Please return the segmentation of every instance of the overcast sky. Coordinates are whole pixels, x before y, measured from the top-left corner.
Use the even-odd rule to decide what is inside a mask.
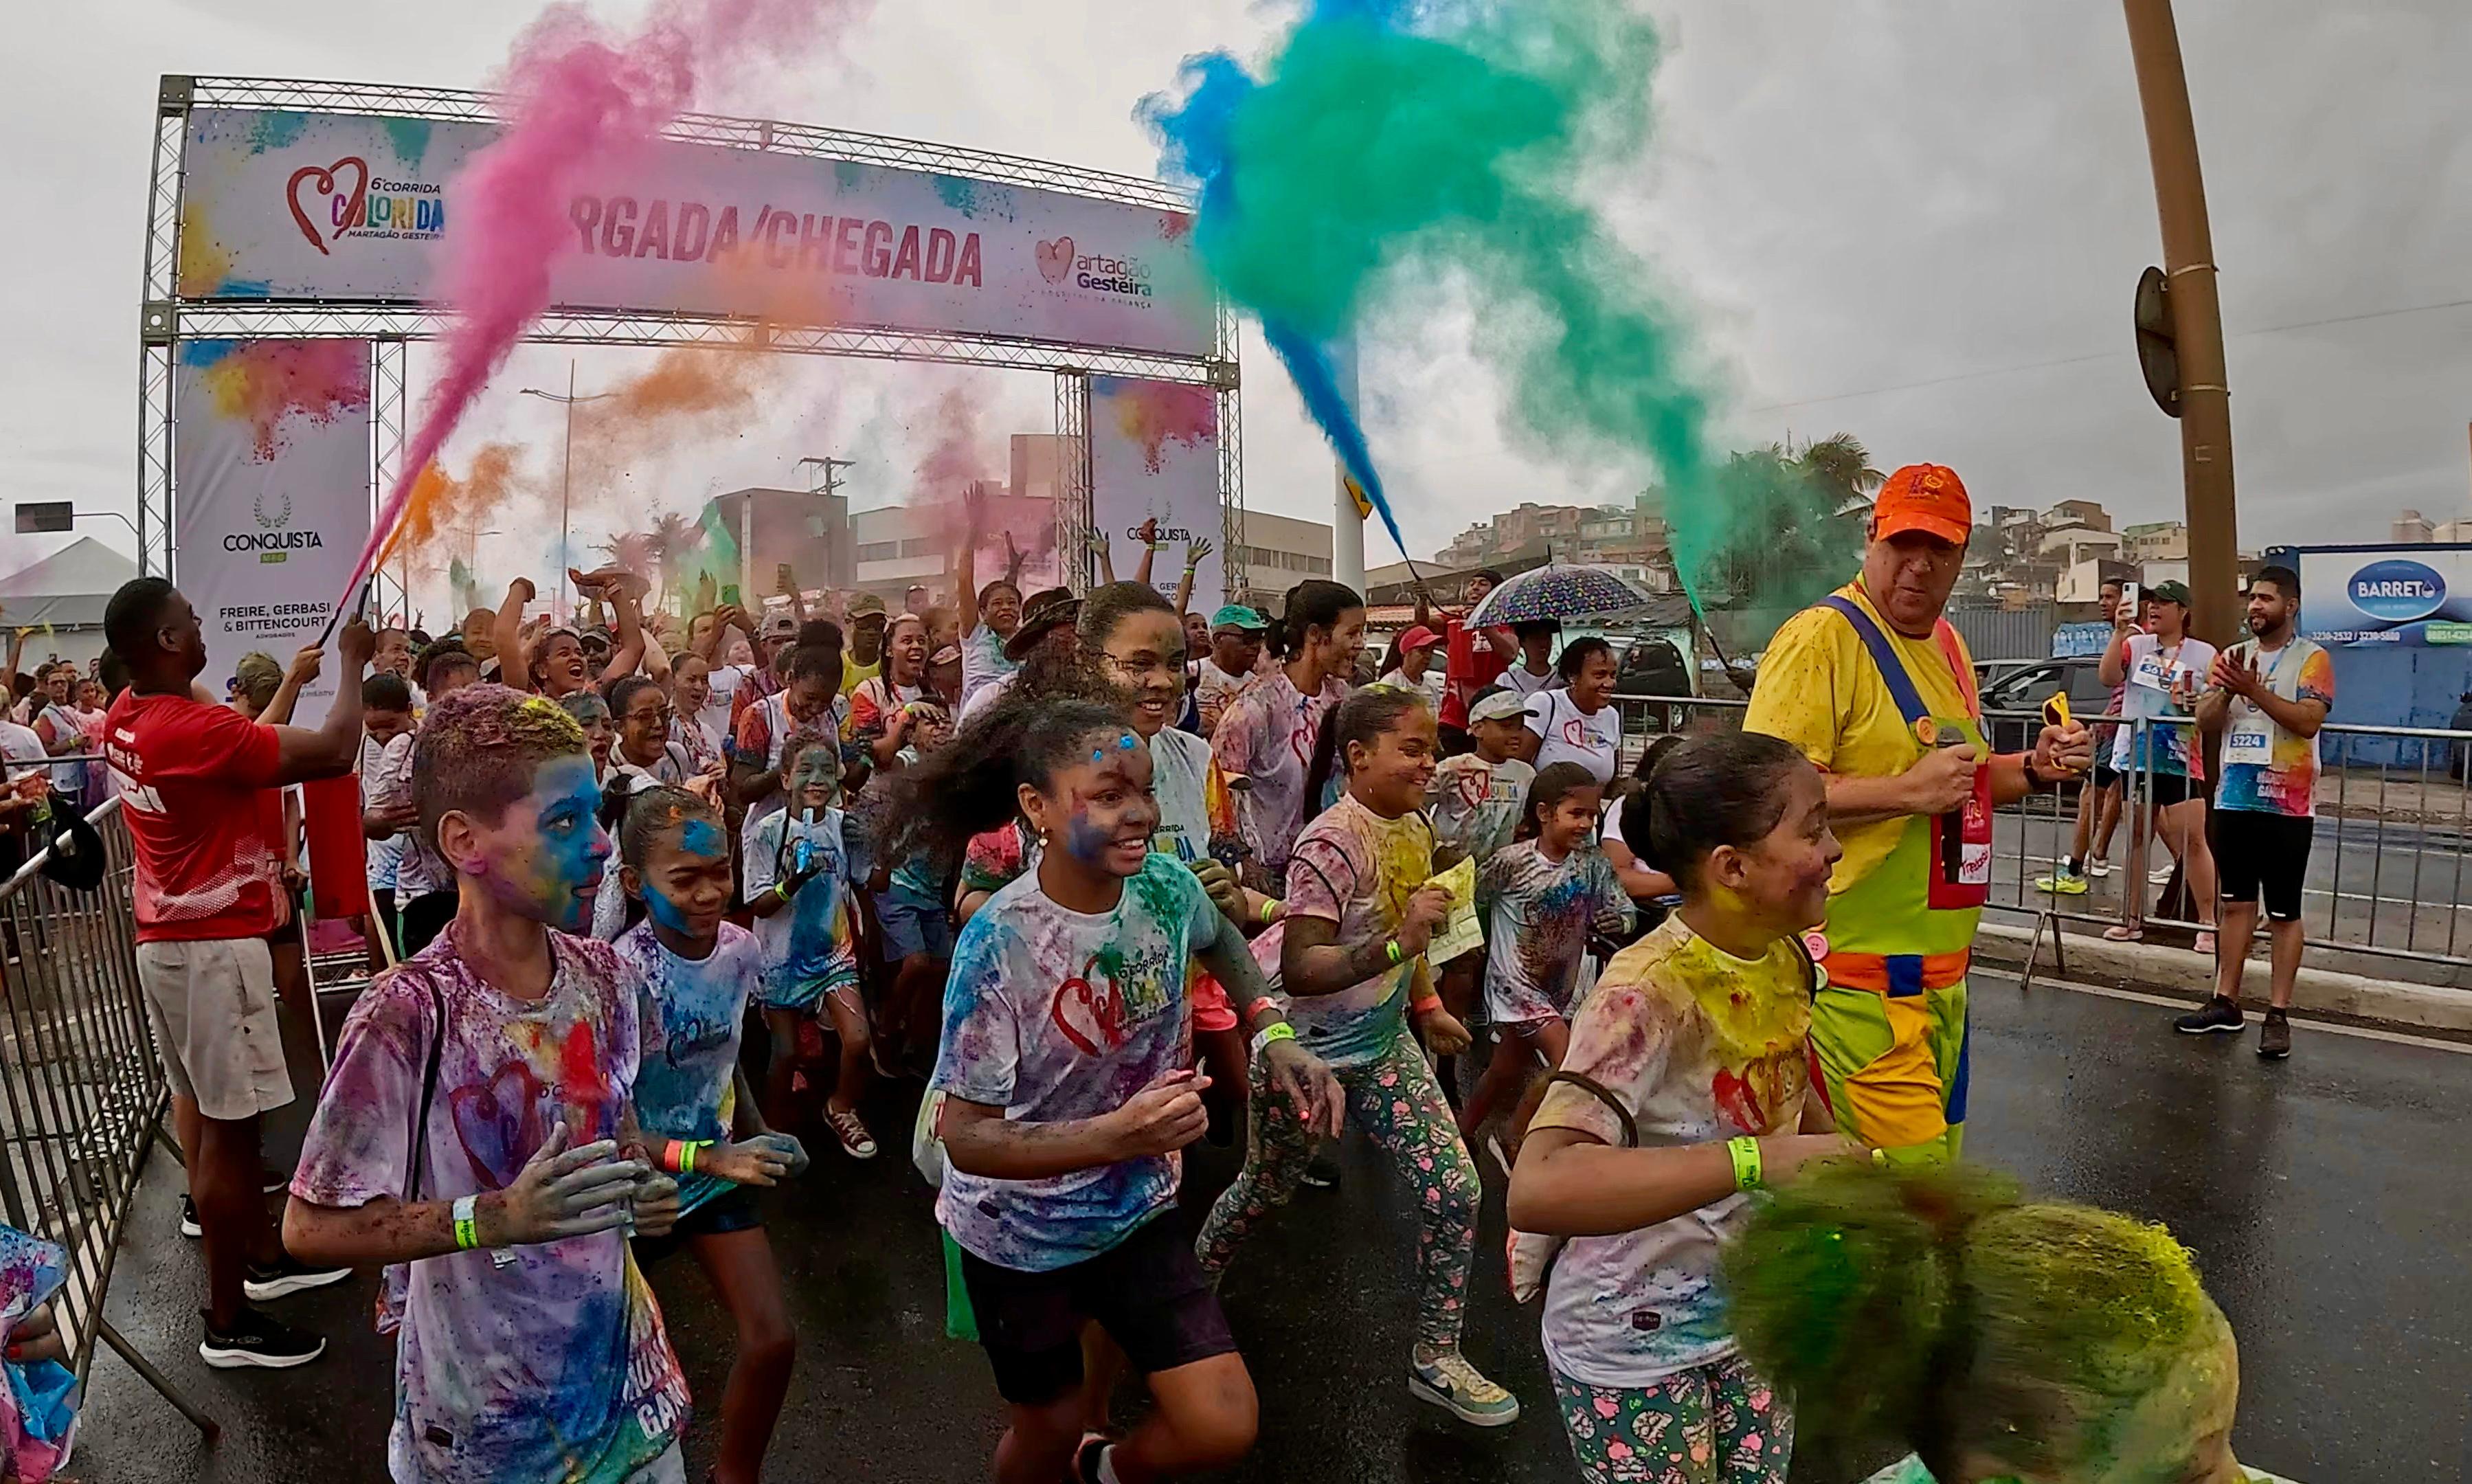
[[[2176,429],[2148,400],[2129,350],[2127,309],[2138,271],[2161,255],[2129,60],[2119,7],[2083,0],[1764,0],[1751,4],[1653,5],[1672,40],[1650,166],[1607,200],[1624,233],[1689,309],[1723,379],[1724,440],[1737,445],[1850,431],[1887,467],[1926,458],[1957,467],[1981,506],[2096,497],[2124,521],[2170,518],[2180,511]],[[2397,507],[2470,517],[2472,253],[2472,9],[2459,1],[2182,0],[2181,23],[2210,196],[2229,344],[2243,543],[2378,539]],[[12,335],[0,367],[0,466],[7,496],[128,511],[134,489],[135,308],[155,76],[167,71],[482,86],[529,12],[499,0],[106,0],[27,12],[0,61],[0,120],[12,203],[0,250]],[[1255,56],[1293,13],[1277,3],[925,0],[878,7],[836,57],[741,85],[725,107],[1150,175],[1155,155],[1129,111],[1189,52],[1224,44]],[[713,491],[791,481],[797,457],[830,451],[862,459],[852,489],[862,503],[899,500],[934,426],[924,409],[954,384],[982,405],[986,470],[1003,472],[1003,433],[1050,429],[1046,378],[818,360],[769,380],[760,417],[695,437],[632,469],[615,503],[692,509]],[[1368,326],[1362,369],[1374,442],[1419,557],[1498,508],[1623,492],[1604,470],[1558,468],[1503,422],[1489,380],[1463,349],[1472,319]],[[1258,340],[1245,347],[1247,500],[1254,508],[1328,518],[1329,459]],[[516,387],[564,384],[565,350],[521,352],[449,459],[483,436],[513,436],[554,472],[556,427]],[[579,373],[587,392],[640,368],[636,352],[589,350]],[[125,544],[125,529],[107,521],[83,529]],[[1367,561],[1392,559],[1377,532]]]

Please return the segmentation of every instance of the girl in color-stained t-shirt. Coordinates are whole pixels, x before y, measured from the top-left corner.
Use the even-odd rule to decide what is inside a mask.
[[[1408,1374],[1412,1393],[1476,1426],[1505,1425],[1518,1417],[1518,1401],[1471,1364],[1459,1349],[1480,1193],[1478,1176],[1424,1052],[1409,1030],[1412,1017],[1438,1055],[1465,1049],[1468,1032],[1442,1006],[1424,954],[1449,914],[1450,895],[1433,879],[1433,831],[1420,807],[1439,753],[1436,718],[1419,692],[1376,686],[1353,694],[1331,713],[1315,757],[1314,783],[1345,762],[1346,793],[1297,836],[1287,873],[1286,918],[1254,943],[1257,955],[1276,954],[1282,990],[1301,1041],[1329,1064],[1349,1095],[1353,1124],[1390,1158],[1418,1214],[1415,1339]],[[1293,1196],[1314,1153],[1314,1135],[1255,1078],[1246,1168],[1214,1206],[1198,1241],[1205,1269],[1223,1272],[1245,1238]]]
[[[1581,765],[1557,762],[1539,773],[1524,800],[1519,841],[1485,858],[1477,871],[1476,903],[1486,936],[1484,974],[1485,1017],[1498,1044],[1478,1086],[1463,1103],[1457,1119],[1463,1137],[1474,1139],[1497,1105],[1510,1097],[1537,1065],[1550,1071],[1562,1064],[1591,931],[1627,936],[1633,914],[1631,904],[1595,838],[1602,790]],[[1516,1126],[1509,1135],[1515,1159]]]
[[[1242,936],[1187,868],[1152,848],[1157,822],[1150,754],[1120,707],[1009,691],[955,744],[897,777],[889,798],[890,850],[946,863],[972,838],[1019,815],[1042,844],[1035,866],[1001,889],[974,914],[956,945],[932,1089],[944,1095],[938,1120],[946,1168],[936,1210],[1010,1419],[1001,1456],[1024,1477],[1061,1477],[1082,1444],[1083,1404],[1058,1408],[1082,1387],[1082,1329],[1096,1323],[1145,1377],[1177,1373],[1177,1384],[1152,1386],[1156,1408],[1120,1447],[1206,1472],[1233,1464],[1251,1445],[1253,1392],[1216,1298],[1170,1209],[1180,1179],[1180,1150],[1206,1129],[1205,1081],[1190,1068],[1191,969],[1198,959],[1266,1029],[1259,1065],[1315,1125],[1336,1129],[1337,1094],[1326,1068],[1271,1029],[1284,1023]],[[1116,1474],[1104,1445],[1093,1462],[1100,1477]]]
[[[1625,813],[1632,850],[1680,882],[1684,902],[1661,926],[1615,956],[1574,1019],[1560,1070],[1549,1079],[1514,1166],[1509,1203],[1513,1293],[1527,1298],[1547,1267],[1542,1336],[1560,1415],[1584,1477],[1685,1484],[1717,1477],[1779,1484],[1787,1477],[1794,1427],[1782,1396],[1739,1354],[1718,1279],[1719,1242],[1747,1215],[1749,1190],[1787,1184],[1806,1161],[1847,1151],[1847,1141],[1824,1130],[1830,1121],[1811,1096],[1803,1056],[1816,971],[1797,936],[1822,920],[1836,847],[1819,773],[1789,744],[1762,734],[1698,737],[1677,747]]]
[[[725,823],[717,808],[685,790],[662,786],[633,795],[622,824],[620,885],[644,908],[644,918],[616,942],[616,952],[640,974],[648,998],[634,1095],[637,1119],[654,1161],[678,1179],[681,1218],[662,1248],[683,1244],[694,1254],[737,1326],[739,1348],[730,1372],[728,1393],[751,1401],[723,1411],[717,1450],[724,1469],[749,1476],[761,1470],[791,1368],[787,1347],[772,1342],[790,1333],[779,1276],[753,1190],[803,1173],[808,1159],[796,1138],[767,1129],[739,1064],[741,1027],[760,975],[760,951],[752,933],[725,920],[734,886]]]

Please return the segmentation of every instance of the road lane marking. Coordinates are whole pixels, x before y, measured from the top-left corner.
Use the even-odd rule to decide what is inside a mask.
[[[2305,1025],[2315,1031],[2437,1050],[2460,1055],[2472,1055],[2472,1043],[2436,1040],[2375,1028],[2355,1026],[2305,1017],[2295,1023]],[[2034,988],[2048,987],[2164,1008],[2187,1010],[2197,1005],[2197,1001],[2068,980],[2038,973],[2034,980]],[[2263,1012],[2246,1011],[2248,1024],[2262,1023]],[[2002,970],[2002,976],[2016,983],[2016,972]]]

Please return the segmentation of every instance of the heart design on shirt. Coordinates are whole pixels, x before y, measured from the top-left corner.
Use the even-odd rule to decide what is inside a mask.
[[[1464,806],[1472,810],[1484,803],[1490,794],[1491,776],[1471,770],[1460,774],[1456,780],[1456,789]]]
[[[1122,1000],[1112,985],[1103,991],[1095,987],[1088,976],[1096,969],[1098,961],[1095,955],[1084,966],[1081,973],[1062,981],[1051,998],[1050,1017],[1060,1033],[1086,1056],[1097,1057],[1122,1044],[1124,1018]]]
[[[547,1136],[536,1113],[544,1084],[524,1060],[509,1060],[485,1083],[449,1089],[446,1099],[456,1135],[476,1175],[490,1189],[503,1189],[511,1185],[530,1156]]]

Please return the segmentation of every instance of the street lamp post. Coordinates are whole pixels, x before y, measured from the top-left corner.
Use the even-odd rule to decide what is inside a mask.
[[[585,396],[576,395],[576,362],[570,359],[570,387],[564,395],[533,388],[523,388],[519,394],[560,404],[565,408],[565,426],[561,467],[561,537],[559,554],[559,608],[565,609],[568,597],[568,580],[566,575],[571,560],[569,549],[571,538],[571,465],[574,406],[580,402],[592,402],[606,399],[616,394],[601,394]]]

